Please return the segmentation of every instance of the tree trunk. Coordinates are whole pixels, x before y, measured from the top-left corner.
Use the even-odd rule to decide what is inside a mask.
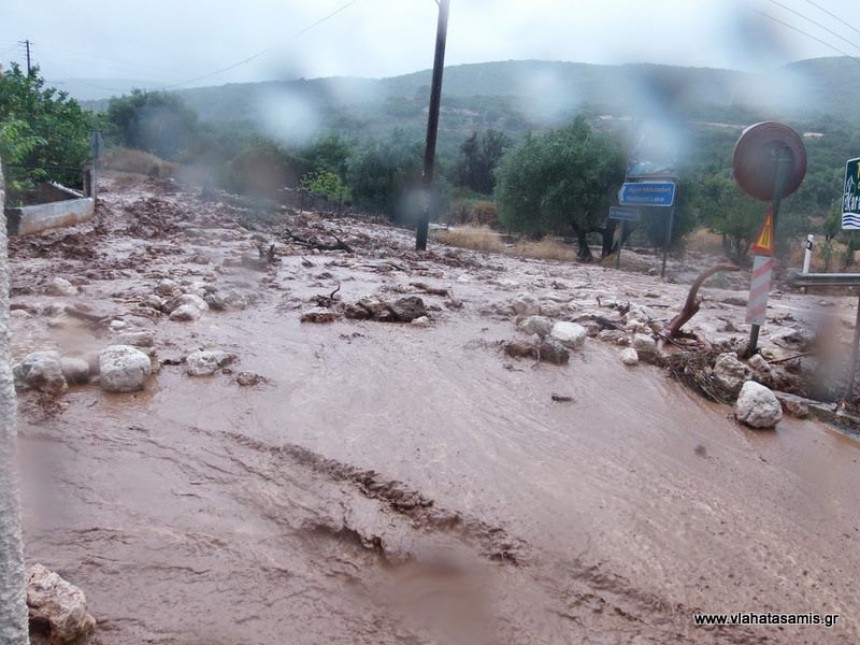
[[[591,262],[593,258],[587,239],[588,231],[574,228],[574,232],[577,238],[579,250],[578,251],[578,260],[585,262]]]
[[[21,537],[17,482],[16,455],[15,395],[12,376],[9,326],[9,283],[7,267],[7,245],[5,217],[0,224],[0,643],[7,645],[29,644],[28,629],[28,614],[26,602],[25,575]],[[0,166],[0,211],[5,203],[5,195],[2,171]]]

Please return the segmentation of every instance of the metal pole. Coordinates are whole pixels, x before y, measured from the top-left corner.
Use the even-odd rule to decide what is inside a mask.
[[[776,257],[776,248],[777,238],[776,234],[778,214],[783,192],[790,168],[793,161],[789,148],[783,147],[775,151],[776,157],[776,166],[774,184],[774,190],[771,210],[773,229],[773,253]],[[757,346],[760,328],[760,325],[753,324],[751,330],[749,344],[746,352],[746,356],[750,357],[757,352]]]
[[[620,261],[621,253],[624,237],[626,222],[622,221],[619,227],[619,233],[618,246],[616,256],[615,268],[617,271],[620,267]]]
[[[848,401],[852,395],[853,391],[857,368],[858,354],[858,350],[860,350],[860,297],[858,297],[858,306],[855,324],[854,336],[851,361],[850,366],[850,372],[848,378],[848,383],[843,398],[843,403]]]
[[[424,160],[424,169],[422,179],[422,188],[426,197],[416,231],[416,251],[426,251],[430,213],[430,193],[432,186],[440,105],[447,31],[449,0],[438,0],[439,10],[438,15],[436,44],[432,80]]]
[[[675,206],[673,205],[670,210],[669,220],[666,238],[664,245],[661,272],[661,280],[665,275],[668,251],[671,241],[672,234]]]

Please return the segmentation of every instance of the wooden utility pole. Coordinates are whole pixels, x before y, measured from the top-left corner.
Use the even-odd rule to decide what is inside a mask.
[[[30,42],[27,38],[24,42],[26,49],[27,72],[28,78],[31,73],[31,59],[30,46]]]
[[[422,189],[425,198],[421,208],[421,213],[416,234],[416,250],[421,251],[426,250],[429,226],[430,210],[430,199],[434,169],[435,153],[441,97],[449,6],[449,0],[436,0],[439,7],[436,43],[431,90],[422,181]]]

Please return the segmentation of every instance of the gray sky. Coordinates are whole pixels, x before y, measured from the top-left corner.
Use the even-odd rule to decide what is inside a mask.
[[[19,40],[31,39],[33,57],[47,79],[133,79],[168,86],[216,85],[230,82],[342,75],[384,77],[431,67],[438,10],[434,0],[209,0],[205,2],[174,0],[4,0],[0,9],[0,61],[25,60]],[[599,63],[648,62],[754,70],[764,70],[792,60],[845,53],[860,57],[860,4],[838,0],[602,0],[451,0],[447,65],[524,58]],[[804,35],[772,19],[808,33]],[[311,25],[343,8],[316,26]]]

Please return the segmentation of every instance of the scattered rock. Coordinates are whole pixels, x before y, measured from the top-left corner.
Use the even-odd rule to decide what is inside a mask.
[[[554,301],[545,301],[540,304],[540,315],[553,318],[558,318],[561,314],[561,308],[560,304]]]
[[[115,337],[114,342],[118,345],[127,345],[142,348],[150,348],[154,346],[155,342],[155,332],[148,330],[134,331],[122,333]]]
[[[113,331],[120,331],[124,330],[128,328],[128,323],[120,319],[113,319],[109,324],[109,329]]]
[[[329,309],[318,307],[303,313],[300,318],[300,323],[319,323],[323,324],[327,323],[331,323],[335,321],[337,316],[335,312]]]
[[[67,383],[71,385],[84,385],[90,382],[91,375],[91,369],[88,361],[82,358],[72,357],[61,357],[60,363],[62,374]]]
[[[13,370],[16,386],[22,389],[34,389],[55,396],[60,394],[67,389],[67,383],[62,370],[59,353],[54,351],[38,351],[30,354],[20,363],[14,366]]]
[[[597,338],[601,341],[611,343],[618,345],[627,345],[629,342],[628,334],[624,330],[604,329],[598,333]]]
[[[638,333],[633,336],[632,347],[637,353],[639,360],[645,362],[655,364],[659,364],[662,358],[656,342],[653,337],[647,334]]]
[[[159,282],[155,289],[156,294],[164,298],[173,298],[181,294],[181,289],[175,281],[170,279],[164,279]]]
[[[202,314],[201,310],[192,304],[186,304],[180,306],[172,311],[169,316],[169,319],[173,321],[186,322],[193,322],[199,320]]]
[[[83,591],[40,564],[35,564],[27,569],[27,601],[30,625],[34,632],[46,634],[53,645],[80,643],[94,630],[97,621],[87,612],[86,598]]]
[[[348,305],[345,310],[344,314],[347,318],[364,320],[365,319],[372,319],[381,322],[392,322],[396,319],[386,303],[378,297],[372,296],[361,300],[354,305]]]
[[[102,388],[110,392],[132,392],[142,389],[146,378],[151,374],[152,366],[150,358],[138,348],[127,345],[112,345],[102,351],[99,355],[99,361],[100,383]]]
[[[220,350],[199,350],[189,354],[186,358],[186,373],[190,376],[206,376],[214,374],[217,370],[226,366],[235,361],[237,357],[233,354],[228,353]]]
[[[544,341],[540,346],[539,357],[540,361],[547,362],[559,365],[569,363],[570,352],[557,340],[551,338]]]
[[[55,277],[44,286],[44,294],[52,296],[60,296],[65,297],[77,295],[80,290],[66,279],[59,277]]]
[[[399,299],[388,306],[397,321],[402,322],[410,322],[417,318],[428,315],[423,301],[420,297],[414,296],[410,296]]]
[[[803,419],[810,417],[810,410],[808,405],[802,401],[794,398],[784,397],[777,394],[777,397],[780,402],[785,413],[796,418]]]
[[[538,315],[533,315],[521,318],[517,321],[517,328],[524,333],[532,335],[536,334],[542,337],[542,338],[550,334],[553,327],[553,321],[546,317]]]
[[[756,372],[766,374],[770,374],[771,368],[766,359],[759,354],[755,354],[749,358],[748,363],[749,367]]]
[[[537,348],[533,343],[526,341],[512,341],[504,345],[504,350],[507,355],[513,358],[532,358],[537,359]]]
[[[431,322],[429,316],[421,316],[411,321],[411,325],[421,328],[427,328],[431,326]]]
[[[552,338],[559,341],[566,347],[572,349],[581,348],[585,343],[588,333],[585,327],[576,323],[566,322],[558,322],[552,327],[551,334]]]
[[[514,314],[521,316],[531,316],[540,314],[540,304],[538,300],[529,294],[519,294],[511,304]]]
[[[243,387],[249,387],[257,385],[265,381],[264,377],[255,373],[247,371],[237,373],[236,380],[237,384]]]
[[[736,394],[748,377],[748,368],[739,360],[734,352],[721,354],[716,361],[713,370],[714,377],[721,387],[732,394]]]
[[[162,308],[165,313],[171,314],[179,308],[188,307],[194,307],[201,313],[208,311],[209,308],[206,302],[199,296],[195,294],[187,293],[175,297],[165,302]]]
[[[772,428],[781,420],[783,415],[782,406],[772,390],[754,381],[747,381],[743,386],[735,406],[735,415],[738,420],[747,425],[754,428]]]
[[[631,366],[636,366],[639,362],[639,357],[638,353],[635,349],[631,347],[627,347],[621,351],[620,358],[624,365]]]

